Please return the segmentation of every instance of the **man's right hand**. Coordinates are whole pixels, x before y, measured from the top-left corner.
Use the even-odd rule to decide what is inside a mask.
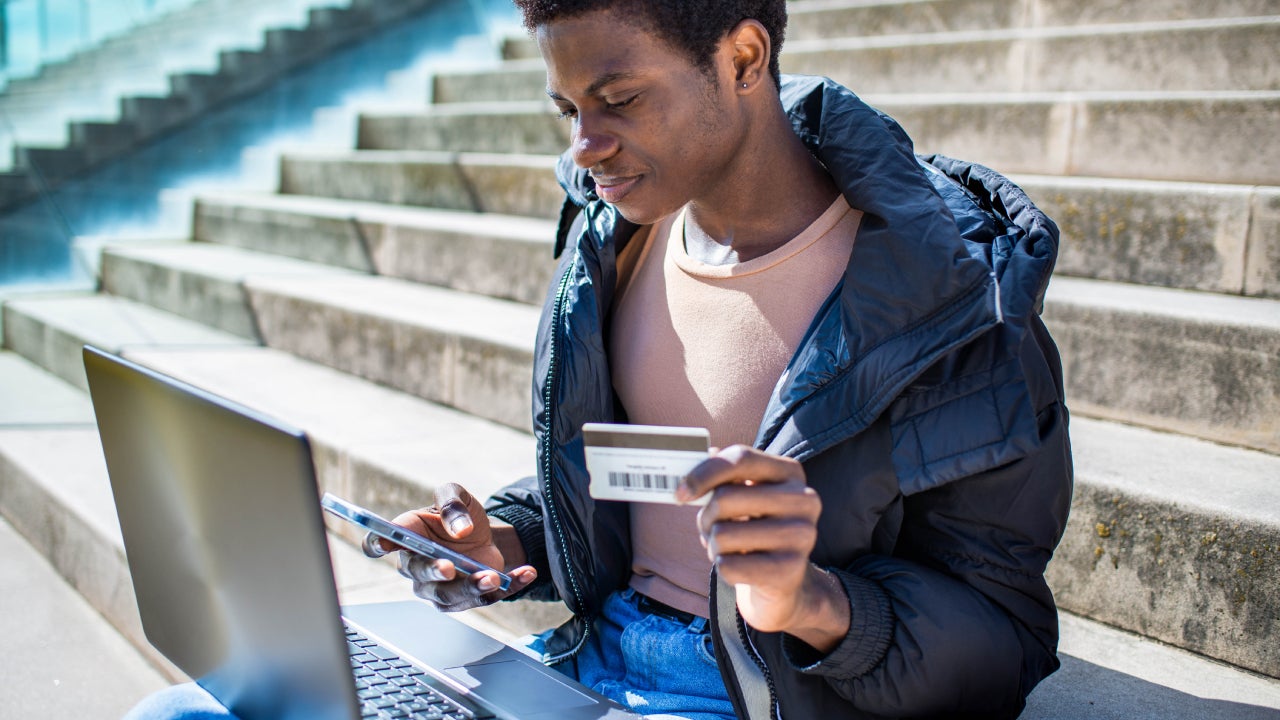
[[[378,540],[383,551],[401,550],[400,573],[413,581],[414,594],[443,611],[459,611],[488,605],[521,591],[537,578],[536,570],[525,563],[524,550],[513,528],[503,523],[491,523],[482,506],[467,490],[450,482],[436,490],[436,505],[398,515],[393,522],[436,541],[489,567],[502,569],[513,579],[508,591],[498,591],[499,579],[494,572],[481,572],[468,576],[457,572],[453,563],[447,560],[434,560],[405,550],[386,540]]]

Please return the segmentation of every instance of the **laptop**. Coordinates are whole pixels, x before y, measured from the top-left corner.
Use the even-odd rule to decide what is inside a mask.
[[[257,412],[88,345],[84,361],[142,623],[148,641],[242,720],[355,720],[361,718],[495,718],[505,720],[633,718],[638,716],[518,651],[418,601],[339,607],[309,442],[304,433]]]

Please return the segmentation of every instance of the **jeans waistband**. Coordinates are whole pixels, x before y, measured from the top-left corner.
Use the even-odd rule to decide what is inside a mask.
[[[709,629],[708,623],[698,615],[677,609],[641,593],[635,591],[636,604],[637,608],[646,613],[660,616],[669,619],[682,625],[690,625],[699,624],[703,633]]]

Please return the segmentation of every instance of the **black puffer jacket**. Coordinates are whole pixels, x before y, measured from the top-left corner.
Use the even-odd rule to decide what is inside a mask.
[[[1014,717],[1035,684],[1056,669],[1057,615],[1043,573],[1066,523],[1073,473],[1058,355],[1038,316],[1057,250],[1057,229],[1014,184],[985,168],[940,157],[918,158],[901,127],[828,79],[787,76],[780,94],[796,131],[864,218],[843,281],[824,305],[776,388],[755,445],[800,460],[824,504],[813,561],[836,572],[851,597],[852,624],[847,638],[827,658],[809,658],[806,646],[743,626],[729,589],[711,585],[717,655],[740,718]],[[613,392],[606,350],[617,253],[637,229],[594,195],[590,179],[563,157],[560,177],[569,194],[559,236],[564,255],[544,313],[536,349],[534,423],[539,449],[539,474],[490,498],[490,513],[515,525],[541,576],[528,596],[563,600],[577,616],[559,632],[546,660],[558,662],[575,655],[608,593],[627,584],[630,562],[628,511],[624,504],[594,502],[589,496],[580,428],[584,422],[626,420]]]

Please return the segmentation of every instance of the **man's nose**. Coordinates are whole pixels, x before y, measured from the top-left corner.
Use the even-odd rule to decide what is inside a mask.
[[[619,145],[617,137],[608,131],[596,120],[582,113],[576,120],[571,139],[571,154],[576,165],[584,169],[589,169],[607,159],[616,153]]]

